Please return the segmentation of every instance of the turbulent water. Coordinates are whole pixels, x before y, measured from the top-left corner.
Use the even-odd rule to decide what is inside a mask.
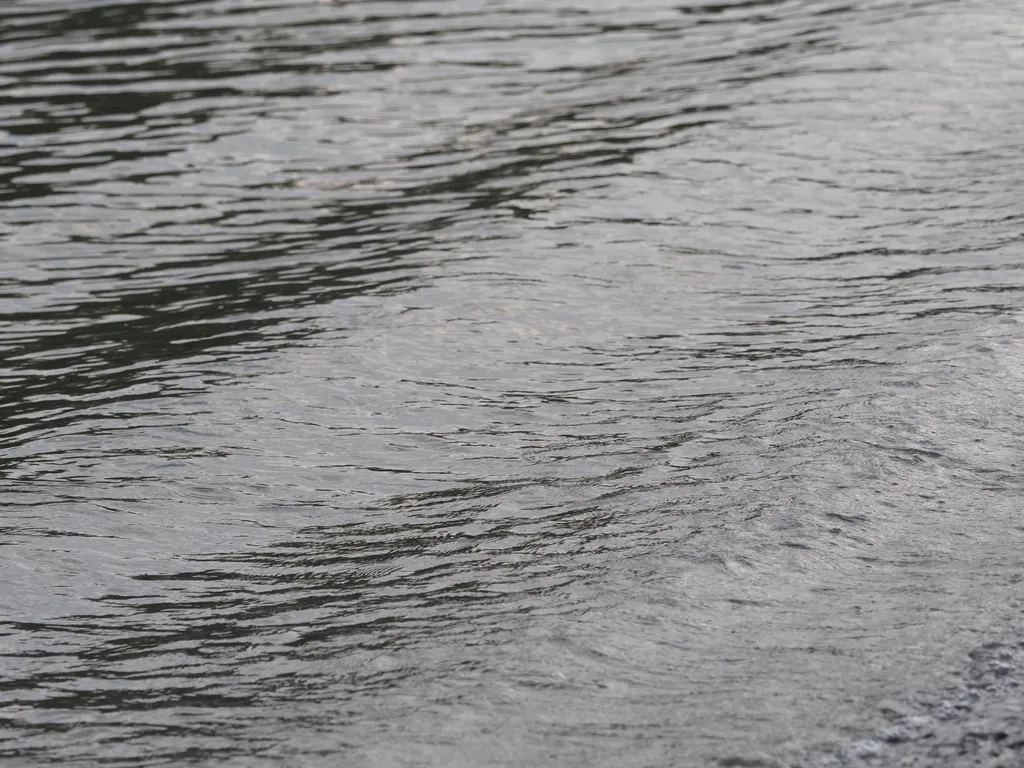
[[[0,756],[12,766],[801,766],[925,759],[930,766],[1022,757],[1016,640],[1024,634],[1021,401],[1024,396],[1024,14],[1016,0],[391,0],[6,0],[0,18]]]

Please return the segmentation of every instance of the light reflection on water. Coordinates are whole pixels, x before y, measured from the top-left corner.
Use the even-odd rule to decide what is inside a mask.
[[[965,651],[1019,627],[1017,427],[1020,281],[1019,36],[1012,5],[989,2],[572,3],[88,2],[16,2],[0,11],[0,320],[3,685],[0,755],[25,764],[430,765],[758,765],[782,758],[800,765],[866,731],[879,698],[913,701],[953,687]]]

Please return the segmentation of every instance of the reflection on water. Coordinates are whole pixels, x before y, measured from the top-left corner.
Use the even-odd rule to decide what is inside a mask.
[[[902,3],[796,0],[725,3],[308,2],[304,0],[16,0],[0,9],[0,438],[2,680],[0,756],[33,765],[607,765],[808,764],[821,749],[856,737],[877,702],[942,690],[966,649],[1019,626],[1016,405],[1024,388],[1020,351],[1020,29],[1013,5],[995,0]]]

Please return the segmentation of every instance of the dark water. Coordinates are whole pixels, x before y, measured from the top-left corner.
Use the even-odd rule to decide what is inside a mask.
[[[979,649],[1021,635],[1024,236],[1024,12],[1011,0],[649,0],[317,2],[313,0],[7,0],[0,12],[0,757],[16,766],[748,766],[891,758],[897,748],[870,741],[885,702],[920,714],[964,693]]]

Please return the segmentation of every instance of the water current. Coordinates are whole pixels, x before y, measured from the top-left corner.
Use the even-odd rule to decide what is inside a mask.
[[[6,0],[0,14],[0,758],[13,766],[802,766],[859,761],[888,765],[910,747],[959,766],[934,739],[876,739],[880,711],[926,719],[969,693],[979,708],[999,691],[971,686],[970,659],[1024,635],[1020,458],[1024,388],[1024,14],[1017,0]]]

